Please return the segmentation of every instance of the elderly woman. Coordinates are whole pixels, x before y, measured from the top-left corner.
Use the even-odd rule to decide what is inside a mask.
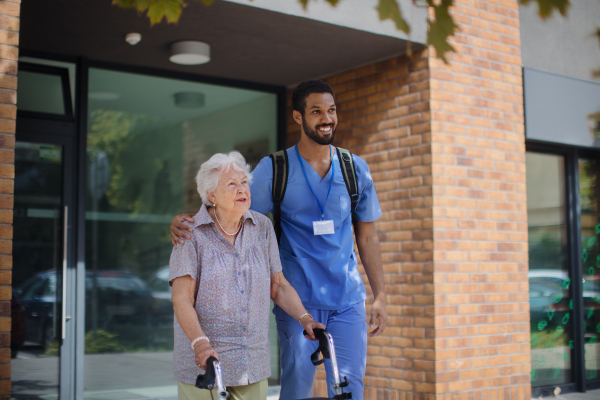
[[[270,375],[270,353],[268,333],[270,298],[286,312],[297,319],[309,334],[307,338],[315,340],[312,329],[325,327],[314,321],[303,306],[296,292],[283,276],[275,234],[270,219],[249,209],[251,200],[248,184],[252,177],[249,167],[240,152],[234,151],[228,154],[216,154],[201,166],[196,178],[198,191],[203,201],[201,209],[193,218],[192,239],[173,249],[170,261],[170,281],[175,315],[174,331],[175,339],[173,362],[175,377],[178,382],[178,396],[180,400],[211,399],[208,391],[195,388],[196,376],[205,368],[208,357],[213,356],[219,359],[223,373],[223,380],[234,399],[267,399],[267,379]]]

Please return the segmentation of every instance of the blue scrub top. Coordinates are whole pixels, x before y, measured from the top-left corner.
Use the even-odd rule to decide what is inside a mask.
[[[280,248],[280,256],[284,275],[298,293],[305,307],[326,310],[336,310],[366,300],[366,293],[361,276],[357,269],[357,259],[354,248],[350,197],[344,181],[337,154],[334,147],[332,166],[335,170],[334,179],[328,201],[325,207],[325,219],[334,221],[335,234],[325,235],[313,235],[313,221],[321,220],[321,210],[305,178],[294,147],[287,150],[289,165],[288,183],[284,199],[281,205],[281,220],[282,234]],[[361,158],[354,155],[359,193],[355,214],[359,221],[372,222],[379,218],[382,214],[367,163]],[[264,157],[253,172],[253,181],[250,186],[251,192],[251,209],[264,214],[273,211],[272,191],[273,177],[272,159]],[[325,202],[332,174],[331,168],[323,179],[309,163],[301,159],[313,189],[321,204]]]

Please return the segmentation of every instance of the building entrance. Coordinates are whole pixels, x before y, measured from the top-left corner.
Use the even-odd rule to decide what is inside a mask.
[[[12,397],[19,399],[39,398],[54,399],[67,395],[69,389],[71,376],[68,372],[73,360],[73,313],[74,277],[71,260],[73,238],[71,224],[73,220],[72,183],[72,148],[70,138],[27,132],[19,132],[15,148],[14,232],[13,245],[13,317],[16,322],[13,326],[11,349]]]
[[[217,152],[240,151],[252,166],[277,148],[278,95],[272,91],[254,90],[118,70],[109,66],[32,59],[20,63],[19,108],[15,169],[14,269],[15,309],[22,314],[24,324],[14,326],[25,336],[14,343],[15,358],[12,364],[12,397],[20,400],[106,398],[121,400],[176,397],[177,384],[173,377],[173,311],[168,277],[171,246],[168,230],[172,217],[182,211],[197,211],[202,203],[194,179],[201,163]],[[279,381],[279,355],[275,323],[270,323],[272,385]],[[70,101],[79,92],[75,108]],[[79,86],[73,90],[77,71]]]

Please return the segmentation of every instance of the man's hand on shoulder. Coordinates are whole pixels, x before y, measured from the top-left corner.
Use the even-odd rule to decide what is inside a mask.
[[[386,309],[386,305],[385,294],[382,294],[375,299],[371,307],[370,320],[369,325],[369,329],[376,328],[369,333],[369,337],[375,337],[381,334],[385,330],[387,323],[388,318]]]
[[[170,227],[170,232],[172,244],[176,249],[178,244],[184,245],[184,239],[190,239],[191,235],[185,232],[192,232],[192,228],[184,223],[186,222],[193,223],[193,219],[194,213],[181,213],[176,216],[172,221]]]

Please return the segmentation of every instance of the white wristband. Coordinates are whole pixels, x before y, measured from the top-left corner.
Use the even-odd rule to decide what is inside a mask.
[[[195,344],[201,340],[205,340],[210,343],[210,341],[208,337],[204,336],[201,336],[195,339],[191,342],[191,347],[193,351],[194,349]]]

